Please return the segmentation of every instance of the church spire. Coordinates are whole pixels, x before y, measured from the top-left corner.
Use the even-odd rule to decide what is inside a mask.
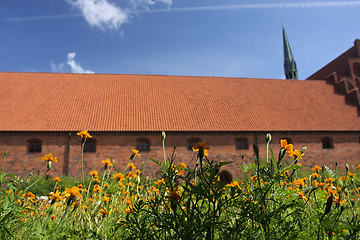
[[[290,46],[285,30],[284,25],[282,20],[283,41],[284,55],[284,67],[286,79],[298,79],[298,74],[295,60],[292,54],[292,52]]]

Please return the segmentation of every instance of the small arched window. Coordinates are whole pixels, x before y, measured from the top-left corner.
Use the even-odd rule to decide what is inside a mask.
[[[150,140],[147,138],[140,138],[136,140],[136,149],[140,151],[141,152],[149,152],[150,150]]]
[[[87,139],[84,146],[84,152],[96,152],[96,140],[91,138],[92,139]]]
[[[29,153],[40,153],[42,150],[42,141],[39,139],[30,139],[26,142],[28,142],[27,151]]]
[[[189,138],[188,141],[188,151],[192,151],[193,146],[202,141],[198,138]]]
[[[242,150],[249,149],[249,145],[248,138],[247,138],[241,137],[243,138],[236,138],[235,141],[236,149],[238,150]]]
[[[334,148],[333,141],[331,137],[323,137],[322,139],[322,143],[323,149],[332,149]]]
[[[287,144],[293,144],[293,142],[291,138],[285,137],[280,139],[285,140],[287,141]]]

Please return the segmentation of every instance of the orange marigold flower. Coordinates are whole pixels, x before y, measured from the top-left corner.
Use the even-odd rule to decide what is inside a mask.
[[[136,167],[133,163],[132,161],[128,166],[128,168],[132,170],[136,169]]]
[[[103,217],[105,217],[107,213],[107,210],[105,209],[100,209],[99,212]]]
[[[96,184],[93,189],[94,192],[100,192],[101,190],[101,186],[97,184]]]
[[[183,163],[180,163],[176,166],[180,169],[182,169],[187,167],[187,165]]]
[[[288,144],[286,139],[281,139],[280,142],[282,148],[285,149],[287,154],[291,154],[292,153],[294,148],[293,145],[294,144]]]
[[[192,150],[196,152],[203,151],[203,152],[206,157],[209,153],[208,149],[209,150],[210,149],[205,143],[199,142],[197,144],[193,146]]]
[[[52,215],[51,218],[53,220],[55,220],[55,215]]]
[[[241,188],[238,182],[236,181],[234,181],[224,186],[227,186],[240,189],[241,191]]]
[[[359,164],[356,169],[360,171],[360,164]]]
[[[89,131],[85,130],[84,130],[79,132],[76,134],[80,136],[84,139],[91,138],[93,137],[87,132]]]
[[[76,186],[75,186],[71,188],[66,188],[65,193],[66,191],[66,196],[70,198],[69,199],[73,200],[75,197],[79,197],[82,198],[82,196],[79,192],[80,189]]]
[[[134,208],[130,206],[127,208],[126,208],[124,212],[127,213],[133,212],[134,210]]]
[[[113,166],[113,165],[110,159],[105,159],[107,160],[100,161],[104,164],[105,164],[106,167],[108,167],[111,166],[109,167]]]
[[[355,176],[354,175],[354,173],[347,172],[349,173],[347,174],[351,177]]]
[[[57,177],[53,179],[55,182],[61,182],[61,179],[58,177]]]
[[[105,197],[102,199],[105,203],[109,203],[110,202],[110,198],[109,197]]]
[[[98,172],[96,171],[90,171],[90,175],[95,178],[98,178]]]
[[[28,192],[25,196],[25,198],[29,198],[30,202],[33,202],[35,200],[35,196],[32,192]]]
[[[317,171],[317,172],[323,169],[317,165],[315,165],[312,169],[313,171]]]
[[[120,181],[124,181],[125,180],[125,176],[121,173],[116,173],[118,174],[114,174],[113,177],[115,180]]]
[[[164,184],[165,184],[165,180],[163,178],[159,180],[154,182],[155,185]]]
[[[95,178],[92,180],[96,183],[100,183],[101,181],[97,178]]]
[[[312,173],[311,176],[315,178],[319,177],[319,174],[317,173]]]
[[[62,197],[59,191],[54,192],[56,193],[49,193],[50,197],[48,197],[52,200],[57,201],[55,200],[62,201]]]
[[[302,159],[302,157],[304,154],[297,150],[295,150],[290,153],[288,154],[291,156],[295,159],[298,158],[298,160]]]
[[[133,153],[133,155],[138,156],[140,156],[139,151],[140,150],[132,149],[131,149]]]
[[[49,155],[45,155],[45,156],[40,158],[40,160],[50,162],[51,161],[58,162],[58,158],[57,157],[53,157],[51,153]]]
[[[142,172],[138,169],[134,171],[136,172],[135,173],[138,175],[142,174],[140,173]]]

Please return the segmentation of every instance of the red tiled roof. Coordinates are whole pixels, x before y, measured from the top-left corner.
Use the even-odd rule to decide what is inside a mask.
[[[76,131],[84,129],[91,131],[248,131],[315,131],[319,130],[342,131],[360,131],[360,118],[357,106],[345,104],[345,97],[334,93],[334,88],[323,81],[308,81],[209,77],[134,75],[82,74],[28,73],[12,73],[0,72],[0,131]]]

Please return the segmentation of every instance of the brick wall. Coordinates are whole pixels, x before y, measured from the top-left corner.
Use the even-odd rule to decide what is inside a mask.
[[[53,164],[54,167],[50,170],[49,175],[54,176],[68,175],[81,176],[81,138],[74,133],[60,132],[51,133],[47,132],[1,132],[0,137],[0,153],[10,152],[5,162],[4,169],[9,172],[24,176],[31,172],[36,173],[40,170],[45,171],[46,167],[45,163],[39,160],[41,156],[50,153],[59,158],[59,162]],[[224,168],[230,171],[236,178],[240,173],[241,156],[245,155],[245,162],[251,162],[253,154],[252,144],[259,143],[261,157],[265,156],[265,133],[243,132],[211,132],[207,133],[195,132],[167,132],[166,145],[166,153],[169,157],[176,145],[176,163],[181,162],[194,166],[195,162],[195,153],[188,150],[188,138],[198,138],[210,146],[210,153],[208,157],[216,161],[234,161]],[[301,149],[304,145],[308,149],[301,163],[305,166],[311,167],[316,164],[320,166],[325,165],[334,168],[336,161],[342,170],[347,162],[352,169],[360,164],[360,132],[273,132],[271,146],[276,158],[280,149],[280,138],[291,138],[296,149]],[[134,132],[130,133],[102,132],[92,132],[93,137],[96,141],[96,153],[84,153],[84,168],[86,174],[91,170],[101,171],[103,167],[102,160],[110,157],[115,163],[115,170],[122,171],[125,167],[131,154],[131,149],[136,147],[136,141],[140,138],[148,138],[150,142],[150,152],[141,152],[141,157],[135,158],[135,165],[143,170],[144,174],[151,176],[155,175],[157,169],[155,165],[149,158],[163,160],[160,132]],[[29,153],[27,149],[29,139],[40,139],[42,143],[42,153]],[[240,137],[248,139],[249,149],[245,150],[237,150],[235,146],[235,139]],[[321,137],[332,137],[334,149],[323,149]]]

